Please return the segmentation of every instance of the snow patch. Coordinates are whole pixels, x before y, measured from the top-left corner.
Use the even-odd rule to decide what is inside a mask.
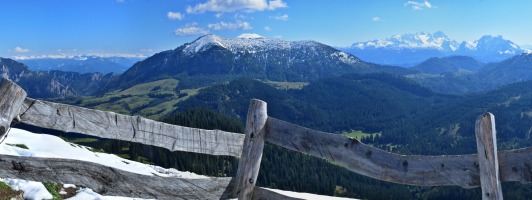
[[[244,39],[256,39],[265,38],[265,37],[258,34],[252,33],[245,33],[243,34],[242,34],[238,36],[237,37],[237,38]]]
[[[26,199],[40,200],[45,199],[52,199],[53,197],[46,189],[43,184],[39,182],[23,180],[15,179],[0,179],[0,180],[8,185],[14,190],[19,190],[24,191],[23,197]]]
[[[66,142],[60,138],[55,136],[43,134],[36,134],[20,129],[12,128],[10,131],[9,136],[0,146],[0,153],[6,155],[36,157],[60,158],[86,161],[96,163],[134,173],[153,176],[154,175],[166,177],[193,178],[208,178],[208,177],[195,174],[188,172],[181,172],[174,169],[165,169],[161,167],[145,164],[121,158],[115,155],[90,151],[91,148]],[[14,146],[6,145],[6,143],[13,144],[25,144],[30,149],[25,149]]]
[[[175,169],[167,169],[157,166],[149,165],[129,160],[123,159],[117,156],[109,154],[91,152],[88,147],[67,142],[58,137],[50,135],[32,133],[21,129],[12,128],[8,136],[4,142],[0,144],[0,154],[19,156],[38,157],[61,158],[87,161],[135,173],[153,176],[153,175],[169,177],[175,177],[195,179],[198,178],[209,178],[189,172],[182,172]],[[5,183],[15,190],[20,190],[24,192],[24,198],[38,200],[54,198],[46,189],[43,184],[39,182],[14,179],[4,179],[0,178],[0,181]],[[80,188],[76,195],[66,200],[143,200],[140,198],[136,198],[112,196],[103,196],[88,188]],[[302,193],[265,188],[291,197],[305,199],[343,200],[348,198],[331,197],[306,193]],[[333,55],[350,60],[355,59],[354,56],[341,52]],[[5,143],[16,144],[25,144],[29,149],[24,149],[19,147],[8,145]],[[63,184],[63,188],[77,188],[74,184]]]
[[[264,52],[268,51],[289,50],[297,49],[308,46],[316,46],[318,43],[310,41],[287,41],[275,39],[269,39],[259,35],[255,34],[243,34],[236,38],[231,39],[218,36],[210,34],[199,38],[191,43],[186,44],[183,50],[184,54],[189,56],[201,52],[208,50],[214,46],[218,46],[228,50],[235,54],[252,53]]]
[[[354,200],[350,198],[335,197],[329,196],[325,196],[307,193],[302,193],[290,191],[285,191],[276,189],[264,188],[265,189],[276,192],[277,193],[290,197],[301,199],[307,199],[311,200],[311,199],[330,200]]]

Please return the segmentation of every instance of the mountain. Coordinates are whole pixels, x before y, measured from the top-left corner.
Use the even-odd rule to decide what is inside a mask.
[[[346,48],[339,48],[339,49],[357,56],[363,60],[375,63],[391,65],[408,66],[412,66],[432,57],[442,57],[455,55],[468,56],[472,57],[483,62],[497,62],[525,52],[525,50],[514,43],[508,40],[503,39],[502,36],[492,36],[486,35],[473,42],[464,41],[460,42],[451,39],[441,31],[433,33],[426,33],[422,32],[397,35],[384,39],[373,40],[364,42],[357,42]]]
[[[107,74],[97,73],[88,73],[82,74],[75,72],[53,71],[43,71],[35,72],[30,70],[27,66],[12,59],[0,58],[0,72],[4,78],[12,80],[20,86],[27,92],[29,97],[36,98],[47,98],[62,97],[86,95],[91,95],[107,84],[115,75],[111,73]]]
[[[486,65],[479,61],[478,61],[471,57],[465,56],[450,56],[448,57],[441,57],[443,58],[434,57],[430,58],[415,66],[411,67],[411,69],[414,69],[424,73],[434,74],[451,73],[469,73],[477,71]]]
[[[126,88],[137,84],[170,77],[182,80],[188,77],[195,77],[194,81],[198,82],[203,79],[203,82],[211,83],[215,81],[221,82],[230,80],[235,77],[246,77],[278,81],[309,81],[321,78],[332,77],[355,72],[361,73],[382,72],[387,72],[404,74],[412,73],[408,70],[395,67],[382,66],[363,62],[354,56],[337,50],[329,46],[313,41],[287,41],[266,38],[253,34],[246,34],[235,38],[224,38],[214,35],[205,35],[190,43],[185,44],[175,49],[158,53],[134,65],[115,80],[111,85],[121,88]]]
[[[510,58],[498,63],[490,63],[485,67],[478,71],[478,75],[479,79],[486,84],[489,89],[491,85],[491,88],[508,84],[518,82],[532,80],[532,53],[526,53]]]
[[[245,117],[250,98],[258,98],[267,102],[269,115],[274,117],[311,128],[332,132],[355,129],[370,132],[379,132],[384,127],[390,124],[401,124],[401,121],[429,107],[436,99],[445,98],[433,94],[432,92],[405,78],[386,74],[347,74],[339,77],[321,79],[313,82],[299,90],[280,90],[260,81],[245,78],[232,81],[227,84],[220,84],[200,90],[198,94],[176,104],[177,111],[197,107],[206,108],[243,119]]]
[[[35,71],[53,71],[51,70],[65,71],[83,73],[92,73],[97,72],[105,74],[108,73],[121,73],[125,71],[135,63],[143,59],[139,57],[109,57],[87,56],[72,56],[74,57],[56,58],[25,58],[16,60],[28,66],[30,70]]]
[[[513,56],[519,55],[525,52],[525,50],[516,44],[510,41],[505,39],[501,35],[496,36],[484,35],[479,40],[472,42],[462,42],[460,46],[453,54],[460,55],[465,55],[469,56],[474,57],[484,62],[495,62],[504,60]]]
[[[470,73],[458,73],[436,74],[412,74],[407,76],[422,85],[431,89],[436,92],[458,94],[479,92],[483,92],[499,88],[505,85],[525,81],[532,80],[532,54],[528,53],[524,53],[499,62],[489,63],[487,64],[476,72]],[[439,69],[445,65],[437,65]]]

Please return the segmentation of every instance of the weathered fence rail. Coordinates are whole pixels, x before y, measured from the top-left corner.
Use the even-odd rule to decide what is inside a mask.
[[[514,181],[524,183],[532,183],[532,148],[528,148],[497,152],[495,122],[494,116],[490,113],[479,116],[476,123],[477,146],[479,154],[430,156],[393,154],[361,143],[357,140],[340,135],[322,132],[291,124],[268,116],[266,103],[255,99],[251,101],[247,117],[245,135],[214,130],[204,130],[166,124],[142,118],[42,101],[26,98],[26,93],[11,81],[4,79],[0,82],[0,135],[4,135],[12,120],[23,122],[31,125],[68,132],[75,132],[99,137],[130,141],[167,148],[173,151],[185,151],[215,155],[228,155],[240,158],[237,174],[235,178],[214,178],[198,180],[142,176],[90,163],[60,159],[15,157],[2,155],[0,159],[0,177],[19,178],[41,181],[51,181],[86,185],[110,194],[163,199],[223,199],[231,197],[241,199],[292,199],[270,191],[255,187],[265,141],[282,147],[329,160],[342,165],[352,171],[372,178],[397,183],[422,186],[448,186],[453,185],[465,188],[482,187],[483,199],[502,199],[502,190],[499,182]],[[137,181],[143,179],[154,181],[149,187]],[[117,180],[129,187],[116,186]],[[133,187],[136,192],[126,192]],[[167,186],[155,184],[159,181]],[[143,186],[147,188],[141,190],[135,190]],[[65,173],[60,173],[55,169],[60,169]]]
[[[23,103],[19,113],[20,118],[20,122],[36,126],[67,132],[74,132],[98,137],[136,142],[168,149],[172,151],[183,151],[216,155],[226,155],[236,157],[240,157],[244,135],[216,130],[206,130],[186,127],[168,124],[136,116],[131,116],[68,105],[37,100],[26,98]]]

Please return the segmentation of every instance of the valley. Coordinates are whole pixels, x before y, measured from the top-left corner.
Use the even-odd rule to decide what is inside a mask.
[[[410,68],[388,66],[368,63],[354,56],[316,42],[292,42],[259,38],[240,38],[230,39],[207,35],[172,50],[161,52],[136,63],[121,75],[53,71],[32,71],[25,65],[9,59],[2,59],[2,74],[22,86],[33,97],[68,104],[131,115],[136,115],[183,126],[241,132],[250,99],[257,98],[268,102],[269,116],[316,130],[347,135],[373,146],[395,153],[430,155],[475,153],[474,122],[478,114],[491,111],[497,118],[498,141],[499,149],[506,150],[532,146],[530,131],[532,124],[532,93],[528,90],[532,85],[527,68],[532,65],[529,54],[521,54],[500,62],[484,63],[471,57],[455,56],[432,58]],[[382,182],[355,174],[333,163],[267,145],[257,185],[288,190],[358,198],[383,199],[432,199],[443,198],[468,199],[478,197],[479,189],[468,190],[451,187],[416,187]],[[170,151],[134,143],[109,140],[37,129],[21,125],[25,129],[57,135],[76,143],[85,145],[137,161],[156,164],[211,176],[233,176],[236,171],[237,159]],[[505,184],[505,196],[532,194],[528,185]]]

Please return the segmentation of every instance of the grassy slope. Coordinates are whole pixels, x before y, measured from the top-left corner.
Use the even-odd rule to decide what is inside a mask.
[[[175,109],[174,104],[180,101],[188,99],[191,96],[196,94],[199,89],[175,90],[179,84],[179,80],[173,79],[164,79],[161,80],[140,84],[124,90],[116,90],[97,97],[82,97],[73,104],[84,107],[95,108],[93,109],[112,111],[120,113],[132,115],[132,114],[139,115],[154,119],[158,119],[166,115]]]

